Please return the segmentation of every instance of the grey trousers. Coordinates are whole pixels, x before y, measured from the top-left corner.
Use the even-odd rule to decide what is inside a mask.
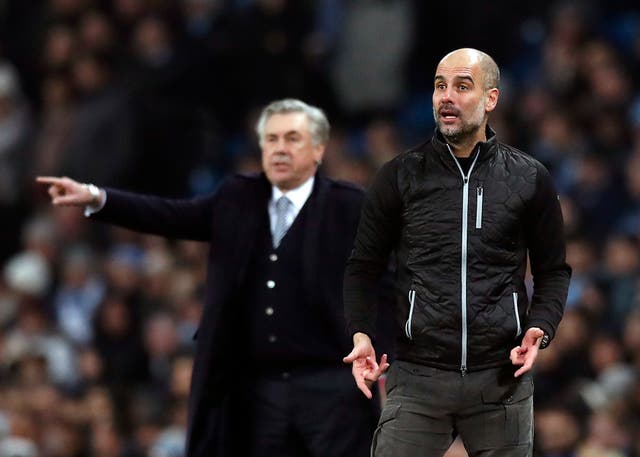
[[[397,360],[390,368],[386,380],[387,398],[372,443],[371,455],[375,457],[442,457],[458,434],[461,438],[470,457],[531,457],[533,448],[533,382],[529,372],[517,379],[513,377],[514,367],[509,366],[467,373],[464,377],[460,372],[442,370]]]

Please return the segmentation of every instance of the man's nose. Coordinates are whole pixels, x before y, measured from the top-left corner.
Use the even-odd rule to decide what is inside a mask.
[[[274,145],[274,150],[276,153],[281,152],[285,152],[286,150],[286,142],[284,138],[281,138],[277,140]]]
[[[450,103],[452,100],[452,93],[451,88],[447,87],[446,89],[441,92],[441,102],[444,103]]]

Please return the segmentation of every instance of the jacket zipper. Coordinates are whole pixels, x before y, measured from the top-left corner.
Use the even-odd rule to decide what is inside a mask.
[[[415,302],[415,290],[411,289],[408,294],[408,297],[410,305],[409,311],[408,318],[405,324],[405,333],[407,337],[411,340],[413,339],[411,330],[412,320]]]
[[[477,229],[481,229],[482,223],[483,196],[483,188],[481,183],[477,188],[477,196],[476,219],[476,223],[475,228]]]
[[[467,372],[467,341],[468,337],[467,320],[467,254],[468,218],[469,179],[479,155],[479,146],[476,152],[475,157],[466,175],[462,169],[450,146],[447,143],[447,147],[459,170],[463,181],[462,222],[461,247],[461,325],[462,332],[461,339],[461,361],[460,370],[463,377]]]
[[[516,335],[516,339],[522,332],[521,325],[520,321],[518,305],[518,292],[513,292],[513,301],[515,317],[517,328]]]

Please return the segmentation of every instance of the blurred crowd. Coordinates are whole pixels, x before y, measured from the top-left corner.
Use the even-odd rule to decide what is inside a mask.
[[[431,103],[432,79],[436,63],[446,52],[467,45],[490,53],[502,68],[501,101],[490,122],[500,138],[539,159],[549,168],[559,189],[568,240],[568,260],[574,271],[564,318],[553,344],[540,354],[536,367],[536,457],[640,457],[640,12],[635,1],[595,1],[483,2],[459,1],[454,7],[416,0],[0,0],[0,394],[0,457],[182,457],[194,334],[201,311],[207,247],[195,242],[167,240],[89,222],[76,210],[51,210],[44,190],[32,182],[35,175],[67,175],[81,181],[168,196],[191,196],[213,191],[227,173],[260,170],[259,151],[252,129],[258,109],[275,98],[296,97],[325,108],[332,124],[332,137],[323,166],[325,174],[367,186],[378,167],[404,149],[430,136],[434,127]],[[457,444],[448,455],[465,456]]]

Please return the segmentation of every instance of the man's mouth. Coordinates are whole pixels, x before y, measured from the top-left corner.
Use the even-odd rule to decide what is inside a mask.
[[[290,165],[290,161],[285,161],[277,160],[279,161],[274,161],[271,163],[271,167],[276,170],[282,171],[288,169]]]
[[[444,108],[439,110],[439,114],[441,118],[448,120],[452,120],[458,118],[459,116],[459,111],[454,109],[448,108]]]
[[[290,158],[287,156],[281,155],[283,156],[278,156],[272,159],[271,164],[273,166],[277,166],[275,167],[282,166],[286,166],[290,164],[291,162]]]
[[[447,123],[452,123],[456,121],[459,117],[459,111],[455,109],[451,108],[441,108],[438,112],[440,118],[442,122]]]

